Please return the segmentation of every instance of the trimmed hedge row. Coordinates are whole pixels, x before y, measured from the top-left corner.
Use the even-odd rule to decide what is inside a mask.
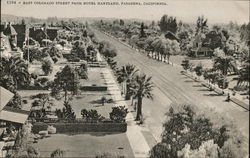
[[[127,130],[127,123],[104,123],[100,122],[96,123],[46,123],[38,122],[33,124],[32,131],[35,133],[39,133],[39,131],[43,131],[48,129],[46,128],[50,125],[56,128],[57,133],[77,133],[94,132],[126,132]]]
[[[84,86],[80,88],[81,90],[86,91],[107,91],[107,86]]]

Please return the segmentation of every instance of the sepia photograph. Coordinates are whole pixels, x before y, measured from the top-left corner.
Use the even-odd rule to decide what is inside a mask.
[[[249,51],[250,43],[249,0],[1,0],[0,55],[0,158],[7,158],[249,158]]]

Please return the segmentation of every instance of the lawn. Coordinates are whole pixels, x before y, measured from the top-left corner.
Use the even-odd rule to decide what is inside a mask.
[[[81,116],[81,110],[85,108],[86,109],[91,110],[89,109],[94,109],[98,111],[98,113],[105,117],[108,117],[109,119],[109,113],[110,113],[112,109],[110,108],[114,106],[114,103],[105,103],[103,107],[100,101],[101,97],[104,96],[108,99],[109,99],[112,97],[106,93],[108,92],[82,92],[82,94],[73,98],[70,102],[75,113],[77,118],[80,118]],[[51,108],[54,109],[58,108],[63,108],[63,100],[58,101],[56,100],[54,104],[56,105]]]
[[[50,136],[52,137],[41,139],[43,140],[38,140],[38,143],[31,145],[39,149],[40,153],[40,157],[50,157],[50,154],[55,150],[59,148],[65,151],[65,156],[68,157],[95,157],[95,156],[100,154],[109,152],[110,153],[124,155],[128,158],[130,158],[134,157],[133,154],[130,144],[126,135],[126,133],[115,133],[111,134],[107,133],[90,133],[86,134],[73,135],[57,134]]]
[[[98,86],[104,85],[104,79],[102,73],[102,68],[88,68],[88,80],[80,80],[80,81],[81,86],[85,86],[98,85],[96,86],[100,85]]]

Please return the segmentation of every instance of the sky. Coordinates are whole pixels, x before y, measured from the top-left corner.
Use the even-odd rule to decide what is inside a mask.
[[[88,0],[21,0],[1,0],[1,13],[22,16],[31,16],[39,18],[45,18],[54,16],[61,17],[67,17],[71,18],[78,17],[95,17],[118,18],[135,18],[149,20],[160,20],[161,16],[165,14],[169,15],[176,16],[178,20],[181,20],[185,22],[195,22],[198,16],[203,15],[208,19],[209,23],[227,23],[230,21],[236,22],[240,24],[249,22],[249,1],[247,0],[242,1],[224,0],[156,0]],[[75,5],[70,4],[66,5],[60,5],[54,3],[58,2],[94,2],[121,2],[140,2],[143,4],[143,2],[163,2],[167,5]],[[54,2],[53,5],[49,5],[33,4],[36,2]],[[32,2],[32,4],[28,4],[24,5],[23,2]],[[16,4],[10,4],[11,1],[16,1]],[[18,4],[19,1],[22,4]]]

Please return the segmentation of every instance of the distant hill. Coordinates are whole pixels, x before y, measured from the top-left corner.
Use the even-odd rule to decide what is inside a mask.
[[[4,22],[8,22],[19,23],[23,20],[27,23],[42,23],[46,22],[51,23],[52,21],[54,22],[58,22],[62,20],[66,21],[70,20],[84,22],[88,21],[88,23],[93,23],[94,21],[98,21],[102,20],[107,21],[113,21],[118,19],[119,21],[119,18],[115,18],[97,17],[83,17],[67,18],[53,17],[49,17],[46,19],[41,19],[33,17],[25,17],[12,15],[6,14],[1,14],[1,23]],[[140,22],[149,23],[153,21],[138,19],[122,19],[126,22],[131,22],[136,21]]]
[[[4,22],[20,23],[21,23],[22,19],[23,20],[27,23],[32,23],[41,22],[45,22],[45,19],[40,19],[32,17],[24,17],[12,15],[6,14],[1,14],[1,23]]]

